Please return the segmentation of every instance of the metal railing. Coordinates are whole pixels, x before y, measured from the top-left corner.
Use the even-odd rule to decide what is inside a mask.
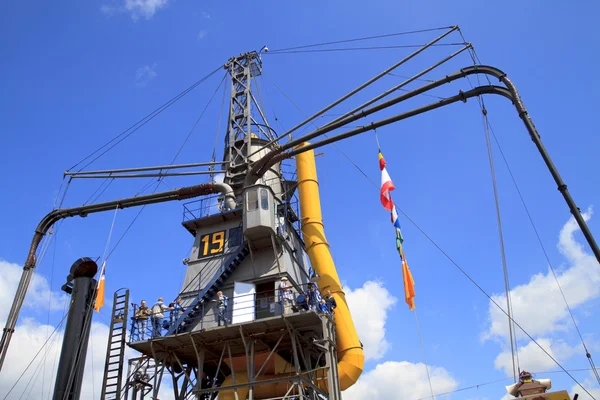
[[[220,194],[215,196],[205,197],[198,200],[191,201],[183,204],[183,222],[185,222],[213,215],[220,214],[223,212],[224,197]]]
[[[332,305],[321,295],[315,283],[310,283],[305,285],[283,289],[275,287],[271,290],[229,297],[224,304],[221,298],[201,303],[201,312],[195,317],[191,318],[189,323],[196,323],[200,330],[221,325],[226,326],[233,324],[243,323],[280,315],[284,316],[296,313],[311,312],[333,315]],[[129,343],[162,336],[185,310],[185,308],[173,309],[174,302],[166,307],[162,313],[152,314],[152,307],[148,307],[148,312],[141,315],[139,308],[136,304],[132,304],[133,310],[130,325]]]

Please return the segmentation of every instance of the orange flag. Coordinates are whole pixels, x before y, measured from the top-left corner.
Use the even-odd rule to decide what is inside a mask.
[[[101,270],[100,280],[98,286],[97,291],[94,308],[95,311],[100,312],[101,307],[105,306],[104,305],[105,289],[105,272],[106,262],[103,262]]]
[[[405,300],[408,305],[410,310],[414,310],[415,307],[414,296],[415,298],[414,281],[406,259],[404,255],[402,247],[400,247],[400,253],[402,260],[402,266],[404,286],[405,296]]]

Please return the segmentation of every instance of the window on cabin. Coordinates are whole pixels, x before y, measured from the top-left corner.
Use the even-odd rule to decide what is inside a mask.
[[[261,208],[264,210],[268,210],[269,207],[268,206],[269,201],[268,197],[268,193],[266,189],[261,189]]]
[[[242,244],[242,227],[238,227],[234,228],[229,229],[229,247],[232,248],[236,247]]]
[[[247,211],[253,211],[258,209],[258,193],[257,189],[254,189],[248,192],[247,193]]]

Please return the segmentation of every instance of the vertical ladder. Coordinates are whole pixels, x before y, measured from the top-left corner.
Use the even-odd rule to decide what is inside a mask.
[[[124,357],[128,315],[129,289],[119,289],[114,295],[112,314],[107,349],[103,382],[101,396],[101,400],[121,400],[121,395],[122,372],[124,361]]]

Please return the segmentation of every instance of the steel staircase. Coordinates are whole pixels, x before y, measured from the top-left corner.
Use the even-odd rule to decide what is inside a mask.
[[[124,361],[124,355],[128,315],[129,289],[119,289],[114,295],[113,307],[105,365],[101,396],[101,400],[113,400],[121,398],[120,391],[122,380],[122,372]]]
[[[188,329],[193,326],[192,322],[198,317],[202,317],[201,313],[203,304],[211,300],[220,288],[247,256],[249,253],[249,248],[247,243],[243,243],[226,261],[221,268],[218,269],[209,283],[201,290],[199,294],[169,329],[166,334],[167,335],[184,332]]]

